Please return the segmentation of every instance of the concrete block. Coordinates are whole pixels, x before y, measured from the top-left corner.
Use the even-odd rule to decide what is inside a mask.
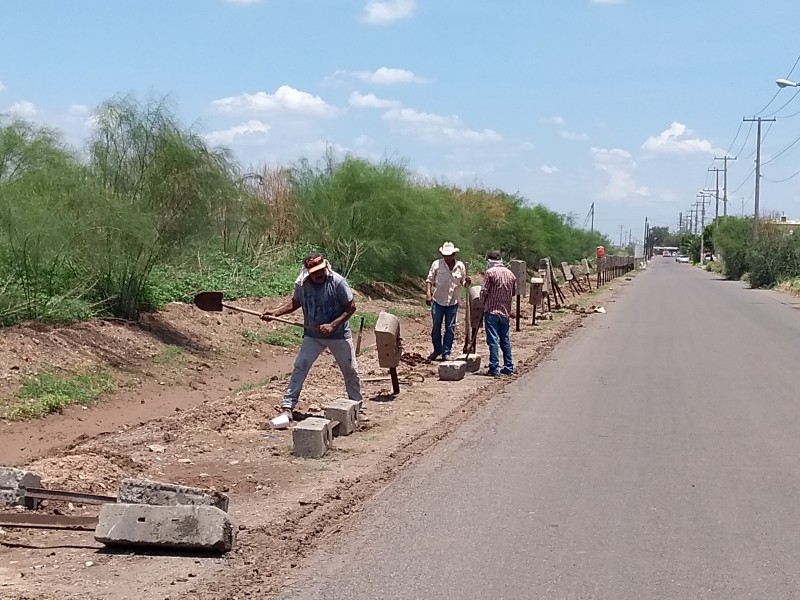
[[[532,277],[530,280],[530,286],[529,303],[532,305],[538,305],[541,303],[543,296],[544,279],[540,277]]]
[[[305,419],[296,425],[293,430],[293,441],[294,455],[303,458],[321,458],[325,454],[332,444],[333,436],[330,420],[322,418],[312,417]]]
[[[396,316],[386,312],[380,312],[375,328],[376,348],[377,348],[379,364],[381,368],[395,368],[399,366],[401,357],[400,334],[400,321]]]
[[[324,407],[325,418],[331,421],[338,421],[340,424],[338,430],[338,435],[349,435],[358,428],[358,416],[360,408],[360,403],[349,399],[339,399]]]
[[[230,551],[234,547],[236,530],[227,513],[213,506],[180,505],[174,506],[135,504],[108,504],[102,505],[95,533],[95,539],[104,544],[112,546],[153,547],[223,553]]]
[[[481,286],[475,285],[476,286],[471,286],[468,292],[470,307],[470,326],[474,329],[478,329],[481,327],[483,319],[483,305],[480,298]]]
[[[0,506],[23,505],[33,508],[39,503],[35,500],[25,500],[24,498],[27,488],[42,488],[41,477],[30,471],[8,467],[0,467]]]
[[[509,268],[515,276],[517,281],[517,294],[523,297],[527,297],[527,283],[528,279],[527,274],[527,266],[525,261],[515,260],[511,260],[509,263]]]
[[[467,370],[467,365],[466,361],[460,360],[453,361],[444,361],[439,364],[439,379],[445,381],[457,381],[462,379],[465,377]]]
[[[212,506],[227,512],[229,504],[229,499],[227,495],[211,490],[145,480],[128,478],[122,481],[119,486],[117,496],[118,502],[125,504],[139,504],[172,506],[183,505]]]
[[[481,355],[475,354],[466,355],[462,354],[455,359],[458,361],[462,361],[466,362],[466,372],[471,373],[478,372],[480,369],[482,358],[481,360]]]

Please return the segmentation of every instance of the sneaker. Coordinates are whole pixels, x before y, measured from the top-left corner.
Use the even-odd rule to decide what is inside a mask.
[[[437,359],[439,355],[438,353],[434,352],[427,357],[428,362],[429,361],[433,361]]]
[[[504,368],[500,370],[500,374],[509,376],[515,374],[515,370],[513,368],[509,370],[509,369]]]
[[[496,378],[498,378],[500,377],[500,373],[498,372],[494,372],[486,370],[483,374],[485,376]]]
[[[449,354],[446,354],[442,355],[442,361],[451,361],[451,355]]]

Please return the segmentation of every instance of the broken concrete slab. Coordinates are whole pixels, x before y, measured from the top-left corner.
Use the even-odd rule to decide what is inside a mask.
[[[223,511],[227,512],[229,505],[229,496],[216,491],[200,488],[190,487],[169,483],[164,483],[141,479],[127,478],[120,483],[117,496],[118,502],[125,504],[140,504],[173,506],[184,505],[213,506]]]
[[[457,381],[462,379],[465,377],[467,369],[467,365],[466,361],[460,360],[453,361],[444,361],[439,364],[439,378],[443,381]]]
[[[333,434],[330,420],[316,417],[311,417],[305,419],[296,425],[293,430],[293,452],[295,456],[305,458],[319,458],[323,457],[332,444],[333,438]]]
[[[0,506],[23,505],[32,509],[36,507],[38,501],[34,499],[25,499],[26,488],[41,488],[42,484],[40,476],[30,471],[9,467],[0,467]]]
[[[361,405],[359,402],[345,398],[336,400],[324,408],[325,418],[331,421],[339,422],[338,435],[348,436],[358,428],[358,416]]]
[[[94,538],[99,542],[112,546],[152,547],[225,553],[231,550],[235,542],[235,529],[227,513],[213,506],[182,505],[176,506],[136,504],[102,504]]]
[[[462,361],[466,362],[466,372],[471,373],[478,372],[480,369],[482,360],[481,355],[477,354],[472,354],[468,355],[462,354],[455,359],[458,361]]]

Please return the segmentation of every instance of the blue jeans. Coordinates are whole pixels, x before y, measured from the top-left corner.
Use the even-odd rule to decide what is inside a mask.
[[[294,409],[298,402],[300,394],[307,376],[314,363],[323,351],[327,348],[332,354],[343,375],[348,398],[357,402],[362,402],[361,383],[358,371],[356,357],[351,336],[347,335],[346,337],[337,339],[304,337],[300,350],[295,360],[294,367],[282,401],[282,409]]]
[[[431,335],[432,339],[434,353],[438,355],[450,355],[455,337],[456,320],[458,309],[458,304],[450,306],[443,306],[433,301],[431,308],[432,322],[432,331]],[[445,326],[444,335],[444,339],[442,339],[442,327],[443,321]]]
[[[492,314],[485,314],[485,324],[487,343],[489,350],[489,373],[495,375],[501,372],[507,374],[513,373],[513,364],[510,339],[510,318]],[[502,348],[504,363],[502,370],[499,367],[499,353]]]

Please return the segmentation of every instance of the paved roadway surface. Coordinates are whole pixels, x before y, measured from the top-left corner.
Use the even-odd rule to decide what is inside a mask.
[[[495,404],[404,474],[375,501],[353,530],[296,572],[298,582],[281,596],[286,600],[421,599],[735,599],[800,599],[800,302],[774,292],[750,290],[670,259],[659,258],[616,299],[532,374],[515,382]]]

